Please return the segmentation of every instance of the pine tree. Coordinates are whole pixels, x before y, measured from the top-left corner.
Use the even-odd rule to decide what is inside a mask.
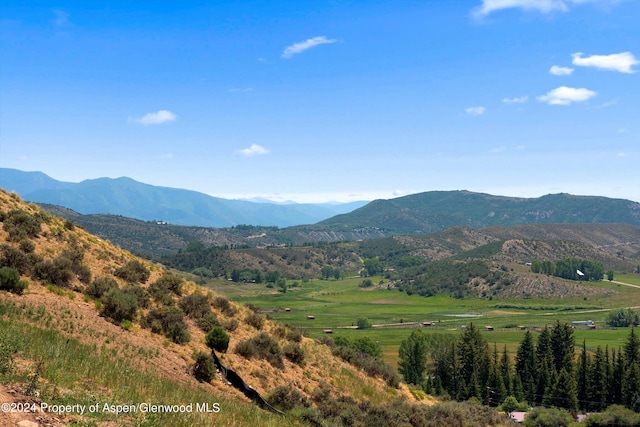
[[[575,352],[575,338],[573,334],[573,330],[569,324],[561,324],[558,319],[551,332],[551,345],[553,353],[553,361],[555,370],[558,374],[564,367],[569,373],[573,371],[574,358]]]
[[[526,331],[524,336],[518,348],[515,360],[515,373],[520,382],[524,399],[531,403],[535,401],[536,389],[536,362],[534,344],[530,331]]]
[[[425,336],[423,331],[419,329],[413,331],[409,337],[401,343],[399,350],[399,356],[398,369],[407,383],[412,384],[420,384],[423,382],[426,369],[427,357],[427,349]]]
[[[634,363],[626,370],[622,384],[622,403],[627,407],[635,411],[640,411],[640,364]]]
[[[640,362],[640,339],[635,332],[635,328],[631,328],[631,331],[628,337],[624,347],[624,353],[626,361],[627,366]]]
[[[539,404],[544,402],[544,396],[549,394],[554,383],[556,374],[553,364],[553,354],[551,346],[551,334],[548,328],[546,326],[538,337],[536,349],[536,382],[535,403]]]
[[[502,374],[498,357],[497,346],[494,342],[494,348],[493,357],[491,363],[491,367],[487,384],[488,391],[490,399],[489,406],[496,406],[504,400],[508,394],[502,378]]]
[[[587,408],[592,411],[602,411],[606,406],[608,390],[607,377],[607,370],[606,365],[607,361],[600,345],[598,346],[589,370],[588,377],[587,399],[589,402]]]
[[[564,368],[560,372],[554,385],[551,394],[551,401],[553,406],[564,408],[575,414],[578,409],[578,404],[576,384],[573,373]]]
[[[482,401],[483,396],[479,390],[485,390],[490,370],[490,361],[487,343],[480,331],[472,322],[464,331],[461,336],[458,351],[460,362],[461,376],[468,388],[462,395],[462,399],[465,400],[475,396]]]
[[[513,383],[512,376],[512,372],[510,360],[507,350],[506,343],[504,346],[502,357],[500,361],[500,369],[503,383],[505,387],[507,395],[514,395]]]
[[[587,406],[588,375],[590,362],[586,347],[586,340],[583,340],[583,344],[577,368],[577,397],[579,404],[580,409],[585,410]]]
[[[622,404],[622,386],[625,373],[625,361],[621,350],[616,353],[615,348],[612,352],[612,374],[608,392],[609,397],[608,400],[610,404]]]

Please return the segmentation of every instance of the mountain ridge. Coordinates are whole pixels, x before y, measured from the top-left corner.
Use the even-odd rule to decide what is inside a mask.
[[[18,193],[23,199],[35,202],[62,206],[83,214],[108,214],[119,215],[142,220],[159,220],[179,225],[194,225],[212,227],[229,227],[241,224],[247,224],[284,227],[299,224],[314,223],[339,213],[343,213],[363,205],[365,201],[340,204],[325,203],[313,204],[289,204],[256,202],[226,199],[208,195],[197,191],[145,184],[128,177],[87,179],[78,183],[73,183],[58,181],[41,172],[26,172],[15,169],[0,168],[0,187]]]

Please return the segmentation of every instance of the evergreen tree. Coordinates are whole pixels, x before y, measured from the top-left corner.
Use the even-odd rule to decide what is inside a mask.
[[[586,340],[583,340],[582,352],[581,351],[577,368],[577,397],[579,404],[579,408],[583,410],[587,410],[587,405],[589,361],[589,356],[587,353],[586,344]]]
[[[546,326],[538,337],[536,349],[536,368],[535,372],[536,378],[536,392],[534,393],[536,405],[537,404],[543,403],[544,396],[549,393],[554,382],[555,372],[553,365],[553,354],[551,346],[551,334],[548,328]]]
[[[426,339],[424,333],[420,328],[413,331],[409,337],[400,344],[399,353],[398,371],[402,374],[405,381],[410,384],[420,384],[423,382],[426,369],[427,355]]]
[[[587,400],[589,401],[587,408],[592,411],[601,411],[605,409],[607,401],[608,386],[607,381],[607,370],[606,365],[607,361],[600,345],[598,346],[589,370],[588,377]]]
[[[573,330],[569,324],[561,324],[558,319],[551,332],[551,345],[553,353],[553,362],[556,373],[558,373],[564,368],[569,372],[573,372],[573,368],[575,351],[575,338],[573,334]]]
[[[506,395],[514,395],[513,383],[512,376],[512,372],[510,360],[507,350],[506,343],[504,346],[502,357],[500,361],[500,371],[502,376],[502,380],[506,390]]]
[[[612,349],[612,377],[609,383],[608,398],[609,403],[614,404],[622,404],[622,387],[625,370],[625,363],[623,355],[620,351],[616,353],[616,351]]]
[[[521,386],[524,399],[531,403],[535,401],[536,389],[536,361],[534,344],[530,331],[526,331],[524,336],[518,348],[515,360],[515,377],[518,378]],[[522,399],[517,397],[519,401]]]
[[[564,368],[563,368],[558,375],[551,393],[551,401],[553,406],[564,408],[575,414],[578,409],[578,404],[576,384],[575,379],[572,372]]]
[[[490,371],[487,384],[488,389],[489,405],[492,406],[497,406],[505,399],[508,394],[503,379],[497,350],[497,346],[494,342],[494,348]]]
[[[627,407],[635,411],[640,411],[640,365],[637,363],[633,363],[626,371],[622,383],[622,403]]]
[[[628,337],[624,347],[624,353],[626,361],[627,366],[640,362],[640,339],[635,332],[635,328],[631,328],[631,331]]]
[[[485,390],[487,384],[490,368],[490,361],[487,343],[480,331],[472,322],[464,331],[461,336],[458,351],[460,361],[461,377],[467,385],[466,393],[463,391],[462,399],[465,400],[475,396],[482,401],[483,396],[479,390]]]

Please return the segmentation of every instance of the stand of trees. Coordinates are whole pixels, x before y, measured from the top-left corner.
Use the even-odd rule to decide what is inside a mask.
[[[551,327],[545,327],[539,334],[536,341],[530,331],[525,332],[513,363],[505,347],[501,351],[494,345],[492,350],[478,328],[471,323],[459,337],[435,337],[427,334],[422,330],[416,330],[401,344],[399,352],[399,370],[406,382],[419,385],[428,393],[448,396],[459,401],[474,399],[491,406],[499,406],[510,396],[520,402],[526,402],[530,405],[562,408],[574,413],[581,411],[601,411],[611,405],[621,405],[640,413],[640,339],[636,331],[632,328],[624,346],[618,350],[599,347],[592,353],[588,353],[584,342],[576,359],[575,340],[571,326],[558,321]]]
[[[550,261],[544,261],[536,260],[532,262],[531,271],[535,273],[540,273],[572,280],[581,280],[598,281],[603,279],[604,275],[604,269],[601,263],[596,261],[582,260],[574,258],[567,258],[557,261],[555,264]],[[585,276],[580,276],[577,272],[579,269]],[[611,281],[613,278],[613,272],[611,272]]]

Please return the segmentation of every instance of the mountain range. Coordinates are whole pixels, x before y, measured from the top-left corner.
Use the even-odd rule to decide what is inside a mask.
[[[114,179],[108,178],[91,179],[76,183],[58,181],[41,172],[26,172],[14,169],[0,168],[0,187],[17,193],[26,201],[63,206],[82,214],[106,214],[119,215],[145,221],[160,221],[178,225],[194,225],[206,227],[229,227],[244,224],[284,227],[302,224],[311,224],[336,215],[348,212],[364,205],[366,201],[343,203],[301,204],[264,203],[220,198],[194,191],[149,185],[124,177]]]

